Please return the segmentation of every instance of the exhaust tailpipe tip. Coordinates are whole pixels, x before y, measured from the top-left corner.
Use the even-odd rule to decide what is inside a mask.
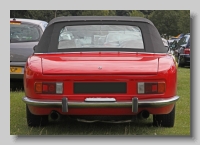
[[[55,121],[61,120],[60,119],[60,114],[56,111],[52,111],[50,114],[50,118]]]
[[[144,110],[145,111],[140,112],[138,116],[140,119],[147,119],[149,116],[150,115],[148,111]]]

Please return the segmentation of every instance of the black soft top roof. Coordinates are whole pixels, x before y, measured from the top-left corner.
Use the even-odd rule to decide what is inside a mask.
[[[145,18],[141,17],[137,17],[123,16],[63,16],[61,17],[57,17],[51,20],[48,24],[49,25],[50,25],[57,22],[72,21],[127,21],[134,22],[132,21],[137,22],[144,22],[154,25],[151,21]]]
[[[167,50],[163,43],[160,35],[157,29],[151,21],[145,18],[139,17],[117,16],[64,16],[62,17],[58,17],[51,20],[45,30],[39,42],[37,47],[35,47],[35,53],[45,53],[64,52],[68,52],[99,51],[120,51],[139,52],[162,53],[167,53]],[[124,25],[137,26],[141,29],[144,45],[144,49],[128,48],[91,48],[78,48],[58,49],[58,40],[60,33],[61,29],[66,26],[73,26],[76,25]]]

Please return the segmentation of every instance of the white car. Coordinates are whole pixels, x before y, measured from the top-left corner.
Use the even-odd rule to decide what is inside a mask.
[[[169,51],[168,49],[168,53],[171,53],[173,56],[174,52],[174,51],[169,48],[169,45],[168,40],[167,40],[163,38],[162,39],[163,43],[165,47],[168,47]]]
[[[163,43],[165,47],[169,47],[168,42],[166,39],[162,38]]]

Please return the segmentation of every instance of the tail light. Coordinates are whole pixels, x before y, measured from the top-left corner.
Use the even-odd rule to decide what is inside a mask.
[[[47,94],[62,94],[63,92],[63,83],[61,82],[36,82],[35,85],[35,91],[36,93]]]
[[[138,82],[138,94],[161,94],[165,92],[165,88],[166,88],[165,82]]]
[[[190,54],[190,48],[185,48],[184,50],[184,54]]]

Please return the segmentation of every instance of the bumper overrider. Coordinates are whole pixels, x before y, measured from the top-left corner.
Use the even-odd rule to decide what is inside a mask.
[[[137,114],[139,106],[140,107],[145,107],[152,108],[163,107],[168,105],[175,104],[177,100],[178,102],[179,96],[174,96],[170,98],[162,98],[143,100],[138,100],[138,98],[133,96],[132,101],[120,102],[118,102],[114,99],[116,98],[86,98],[84,102],[78,102],[68,101],[68,99],[67,97],[63,97],[62,100],[50,100],[32,99],[27,97],[23,97],[22,100],[28,105],[39,107],[60,107],[62,108],[62,112],[68,112],[68,109],[71,108],[105,108],[103,107],[112,108],[125,108],[129,107],[132,108],[132,112]]]

